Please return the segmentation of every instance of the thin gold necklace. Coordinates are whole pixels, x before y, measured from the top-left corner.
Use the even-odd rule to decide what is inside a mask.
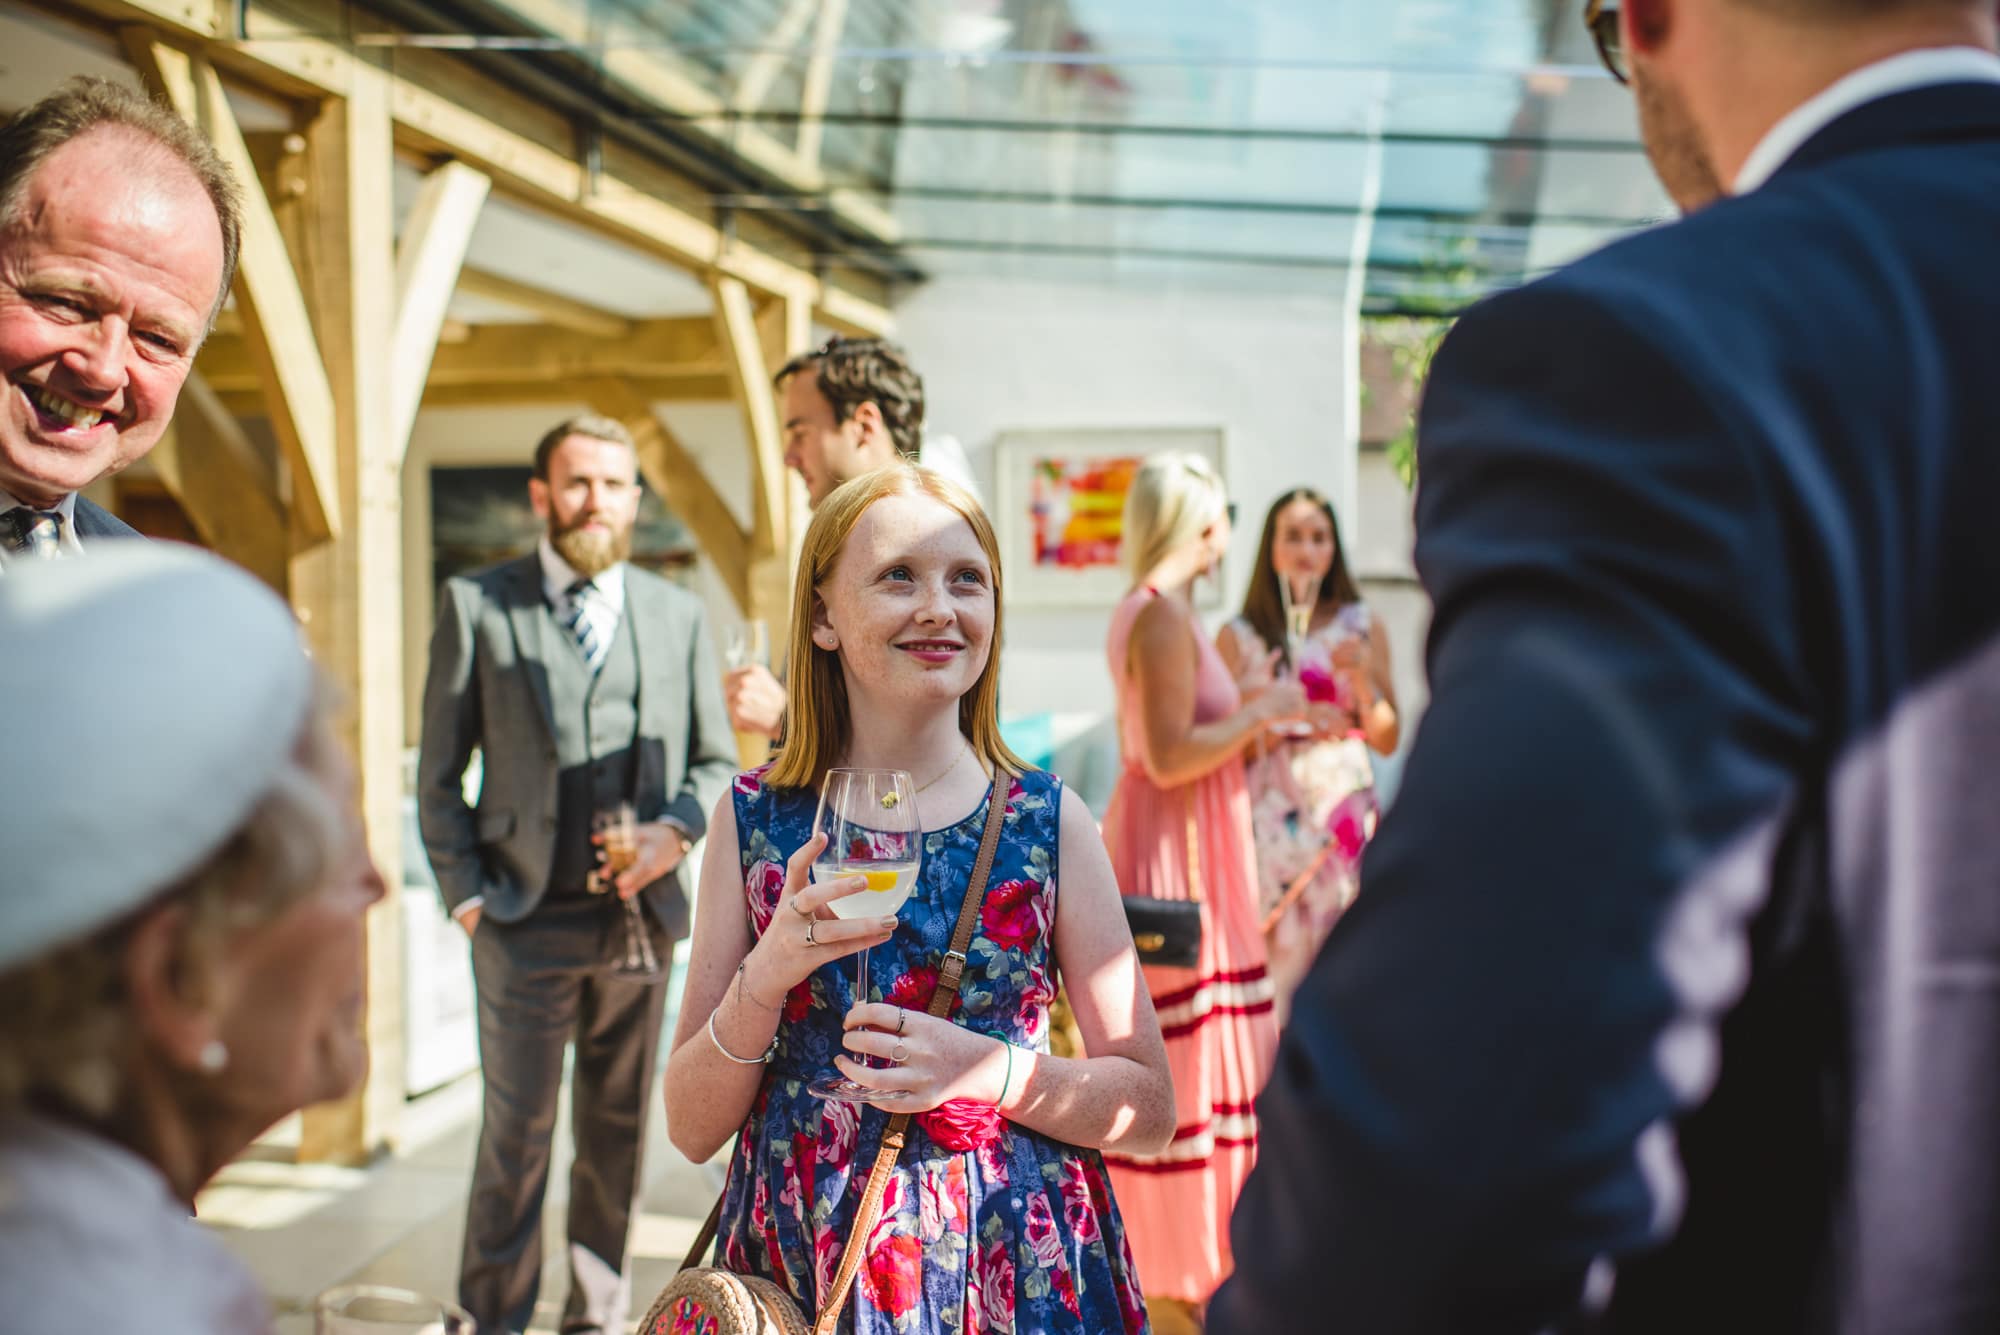
[[[913,796],[920,794],[950,775],[972,750],[970,743],[965,742],[962,749],[947,768],[932,779],[914,789]],[[896,794],[892,791],[881,796],[881,805],[886,808],[894,807],[897,802]]]

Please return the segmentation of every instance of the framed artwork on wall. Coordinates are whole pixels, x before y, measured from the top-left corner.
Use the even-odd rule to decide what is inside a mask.
[[[1147,455],[1173,450],[1190,451],[1206,457],[1225,479],[1222,429],[1177,427],[1152,429],[1128,428],[1014,431],[995,438],[995,518],[1010,605],[1049,607],[1111,607],[1124,594],[1128,583],[1119,561],[1124,502],[1134,474]],[[1197,595],[1205,607],[1220,597],[1219,580],[1202,583]]]

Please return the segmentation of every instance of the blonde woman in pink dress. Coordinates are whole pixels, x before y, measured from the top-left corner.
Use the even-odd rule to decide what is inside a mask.
[[[1304,717],[1305,693],[1295,681],[1277,681],[1247,703],[1195,615],[1191,595],[1197,580],[1214,573],[1230,538],[1230,508],[1213,467],[1196,454],[1166,453],[1150,457],[1135,476],[1125,510],[1123,555],[1135,586],[1114,612],[1106,647],[1118,700],[1123,766],[1104,821],[1104,837],[1123,894],[1187,901],[1197,881],[1204,929],[1196,968],[1147,966],[1143,971],[1166,1040],[1176,1099],[1176,1135],[1164,1154],[1143,1159],[1106,1154],[1143,1285],[1161,1331],[1199,1322],[1202,1306],[1231,1269],[1227,1221],[1256,1153],[1254,1099],[1268,1074],[1278,1036],[1257,909],[1258,889],[1243,752],[1273,725]]]

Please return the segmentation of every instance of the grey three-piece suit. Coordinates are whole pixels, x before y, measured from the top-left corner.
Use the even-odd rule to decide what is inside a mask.
[[[562,1330],[622,1330],[629,1299],[625,1244],[640,1177],[641,1138],[664,1005],[665,982],[633,982],[610,972],[623,947],[624,920],[614,901],[585,893],[591,813],[630,800],[640,821],[671,819],[695,839],[705,830],[707,810],[735,769],[734,745],[700,601],[660,578],[627,566],[625,609],[596,674],[545,598],[541,562],[534,554],[444,584],[425,691],[418,788],[423,837],[447,909],[482,896],[483,912],[472,939],[486,1103],[465,1234],[459,1298],[487,1334],[525,1330],[534,1311],[541,1261],[540,1222],[566,1044],[576,1043],[572,1104],[576,1152],[566,1221],[570,1282]],[[641,891],[661,959],[689,928],[689,904],[678,870]],[[483,756],[481,791],[472,806],[462,797],[462,779],[475,747]]]

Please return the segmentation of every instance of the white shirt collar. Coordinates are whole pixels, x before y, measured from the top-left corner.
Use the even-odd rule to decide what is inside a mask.
[[[76,493],[72,492],[63,496],[55,508],[64,518],[59,543],[65,554],[81,555],[84,549],[76,532],[75,519]],[[0,489],[0,514],[4,514],[25,504],[3,489]],[[0,553],[0,562],[4,562],[6,558],[4,553]]]
[[[1974,47],[1942,47],[1904,52],[1854,71],[1803,103],[1777,122],[1746,158],[1736,178],[1732,193],[1745,194],[1762,186],[1815,134],[1849,111],[1889,95],[1927,86],[1959,82],[2000,82],[2000,56]]]
[[[582,575],[558,554],[545,533],[538,542],[538,554],[543,575],[543,588],[550,605],[559,609],[563,606],[569,589]],[[593,581],[603,604],[614,617],[622,615],[625,601],[625,564],[621,562],[594,577]]]

